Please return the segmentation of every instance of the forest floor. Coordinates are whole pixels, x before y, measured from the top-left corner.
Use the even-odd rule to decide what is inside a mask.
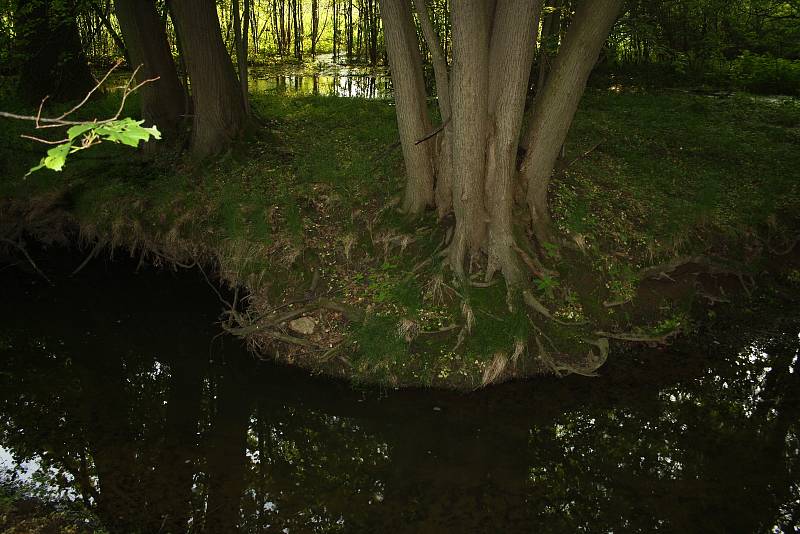
[[[227,330],[246,339],[257,352],[277,360],[364,383],[468,389],[541,372],[590,374],[607,357],[607,339],[664,344],[674,335],[690,332],[718,306],[748,296],[760,277],[780,276],[800,291],[800,271],[794,263],[778,274],[769,268],[794,255],[800,231],[800,101],[737,94],[721,98],[680,91],[588,90],[574,124],[550,194],[555,223],[576,247],[539,250],[547,272],[533,280],[534,310],[507,302],[505,286],[499,276],[487,283],[477,270],[468,284],[456,281],[440,260],[452,221],[437,221],[433,213],[411,222],[396,210],[404,174],[393,107],[389,101],[321,97],[257,95],[251,99],[260,121],[244,141],[215,160],[194,166],[167,150],[153,157],[106,144],[71,158],[63,172],[40,171],[22,179],[42,155],[44,147],[18,137],[29,125],[4,121],[0,134],[0,233],[8,252],[24,262],[24,241],[60,242],[77,227],[89,259],[113,251],[172,268],[197,267],[233,289],[220,295],[226,309],[220,321]],[[111,116],[117,100],[111,95],[92,103],[87,116]],[[20,109],[17,103],[0,95],[0,109]]]

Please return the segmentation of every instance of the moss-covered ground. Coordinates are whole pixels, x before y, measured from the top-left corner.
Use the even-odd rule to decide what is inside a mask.
[[[776,256],[794,246],[800,226],[800,102],[739,94],[720,98],[675,91],[591,90],[586,92],[550,193],[555,222],[575,247],[546,247],[538,252],[547,272],[534,280],[531,293],[550,318],[520,302],[508,302],[503,280],[458,282],[441,263],[450,221],[437,221],[434,213],[410,222],[395,209],[404,181],[393,106],[390,101],[258,94],[252,102],[259,119],[246,138],[219,158],[197,165],[183,160],[174,148],[150,156],[119,146],[103,145],[72,157],[63,173],[41,171],[22,179],[43,154],[43,147],[18,137],[30,125],[3,121],[0,138],[0,233],[15,244],[25,236],[48,240],[48,230],[65,218],[78,227],[87,253],[128,253],[170,267],[197,265],[235,289],[221,320],[229,331],[243,336],[262,355],[361,382],[470,388],[505,379],[545,371],[575,371],[606,356],[602,338],[632,338],[657,342],[693,328],[698,302],[715,304],[751,290],[752,281]],[[116,97],[108,94],[85,110],[87,117],[112,115]],[[313,321],[313,333],[303,332],[289,323],[305,316]],[[21,109],[6,96],[0,109]]]

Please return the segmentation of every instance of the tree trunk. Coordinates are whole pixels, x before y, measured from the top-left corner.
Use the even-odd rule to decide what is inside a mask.
[[[319,19],[318,17],[319,13],[318,0],[312,0],[312,6],[311,4],[312,14],[312,22],[311,45],[311,53],[312,57],[316,57],[316,46],[318,37],[319,27]]]
[[[67,1],[56,3],[50,0],[19,0],[14,23],[16,38],[15,46],[20,64],[19,75],[19,87],[21,96],[30,103],[38,103],[48,95],[53,101],[65,101],[74,100],[84,97],[96,83],[90,71],[82,45],[75,17],[76,11],[72,2]]]
[[[456,224],[450,248],[450,265],[458,276],[464,275],[464,264],[467,256],[478,252],[484,242],[487,217],[484,206],[484,190],[488,105],[489,19],[487,0],[453,0],[452,18],[453,36],[452,43],[454,56],[452,78],[452,117],[453,173],[455,180],[453,191],[453,202]]]
[[[115,0],[115,12],[130,55],[131,67],[135,68],[142,65],[137,74],[138,82],[158,76],[158,80],[143,86],[140,90],[142,117],[148,123],[156,124],[166,139],[177,135],[180,122],[186,113],[186,98],[185,91],[180,82],[167,39],[166,30],[157,12],[154,0]]]
[[[424,3],[417,2],[420,24],[432,55],[443,119],[450,116],[450,126],[443,131],[435,199],[441,214],[447,212],[451,201],[456,220],[449,252],[449,264],[457,276],[466,277],[466,261],[479,253],[487,253],[487,279],[499,268],[503,272],[509,290],[527,283],[527,275],[518,256],[515,236],[514,197],[518,147],[537,35],[542,0],[453,0],[451,15],[453,65],[450,81],[447,77],[447,63]],[[529,148],[522,170],[529,181],[529,207],[537,229],[548,229],[546,188],[553,165],[571,123],[590,71],[623,0],[585,0],[570,29],[547,84],[538,96],[529,132],[524,138]],[[395,85],[398,119],[409,178],[407,197],[420,189],[410,163],[431,160],[421,157],[414,159],[409,153],[428,143],[417,144],[419,133],[428,129],[421,78],[418,87],[411,83],[419,52],[413,25],[405,0],[384,0],[381,5],[384,23],[384,33]],[[452,160],[452,188],[442,168],[448,161]]]
[[[346,45],[347,49],[347,55],[348,63],[352,63],[353,55],[353,5],[352,0],[348,0],[348,6],[346,14],[346,23],[347,41]]]
[[[232,0],[233,21],[234,29],[234,41],[236,53],[238,73],[241,91],[244,104],[247,111],[249,107],[248,96],[248,83],[247,46],[250,5],[250,0],[244,0],[244,10],[240,17],[240,9],[239,0]]]
[[[333,50],[333,58],[334,62],[338,62],[339,56],[339,5],[338,0],[332,0],[333,6],[333,42],[332,46]]]
[[[220,151],[241,134],[246,124],[247,114],[242,92],[221,37],[219,22],[213,0],[173,0],[172,4],[179,36],[183,42],[183,49],[191,84],[191,90],[194,103],[194,115],[192,139],[192,153],[195,158],[200,159]]]
[[[551,53],[556,47],[560,31],[562,0],[549,0],[547,7],[553,10],[545,16],[542,26],[541,43],[538,60],[538,73],[536,85],[536,92],[540,91],[545,85],[551,62]]]
[[[447,60],[436,32],[433,26],[424,0],[415,0],[415,4],[424,37],[431,55],[435,75],[437,99],[443,126],[443,130],[439,140],[436,167],[436,180],[435,197],[437,209],[440,219],[448,214],[452,207],[452,137],[450,87]]]
[[[584,91],[590,73],[608,34],[622,6],[622,0],[585,0],[569,27],[564,41],[548,76],[548,81],[537,98],[530,126],[525,138],[527,152],[520,171],[527,186],[527,201],[535,234],[541,245],[553,240],[547,197],[551,173],[567,134]]]
[[[242,91],[242,96],[245,106],[246,113],[249,115],[250,111],[249,105],[248,78],[248,58],[249,54],[248,43],[248,29],[251,25],[250,23],[253,13],[251,6],[251,0],[243,0],[243,19],[244,29],[242,39],[241,59],[239,59],[239,65],[240,84]]]
[[[402,209],[408,214],[419,214],[433,202],[433,170],[431,154],[428,141],[416,145],[417,140],[421,139],[431,131],[431,125],[426,106],[426,96],[419,49],[410,8],[407,0],[383,0],[381,8],[384,30],[393,82],[398,124],[406,169],[408,177]]]
[[[498,0],[494,21],[489,62],[489,132],[485,191],[489,222],[488,251],[490,259],[489,266],[496,265],[502,270],[508,286],[521,284],[526,278],[516,252],[513,221],[514,191],[519,134],[523,117],[529,77],[535,48],[534,44],[542,0]]]

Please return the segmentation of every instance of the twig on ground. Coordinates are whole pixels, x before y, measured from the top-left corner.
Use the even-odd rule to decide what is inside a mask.
[[[604,143],[607,139],[603,139],[598,142],[582,154],[578,156],[571,161],[563,167],[562,172],[564,171],[582,159],[587,157]]]

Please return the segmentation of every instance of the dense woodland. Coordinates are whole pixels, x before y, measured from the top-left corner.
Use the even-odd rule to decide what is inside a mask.
[[[713,75],[716,82],[732,77],[735,69],[744,69],[749,76],[769,78],[768,65],[747,64],[769,59],[774,59],[777,79],[756,81],[797,83],[797,67],[789,62],[800,58],[797,2],[772,0],[672,0],[640,1],[628,0],[607,42],[600,62],[607,68],[638,69],[657,66],[662,78],[666,74]],[[248,62],[255,64],[283,59],[308,60],[322,54],[331,54],[335,61],[360,62],[373,65],[386,61],[379,1],[375,0],[248,0],[216,2],[223,41],[232,56],[236,57],[235,37],[240,34],[246,43]],[[128,57],[113,2],[109,0],[44,1],[76,23],[83,49],[94,66],[106,65],[118,57]],[[0,6],[0,64],[6,73],[16,70],[26,54],[19,38],[20,14],[38,2],[6,0]],[[579,1],[554,0],[547,2],[540,37],[545,54],[554,52]],[[446,55],[450,57],[449,0],[428,1],[432,24],[438,34]],[[173,56],[180,56],[168,2],[160,0],[156,3],[157,14],[166,28]]]

